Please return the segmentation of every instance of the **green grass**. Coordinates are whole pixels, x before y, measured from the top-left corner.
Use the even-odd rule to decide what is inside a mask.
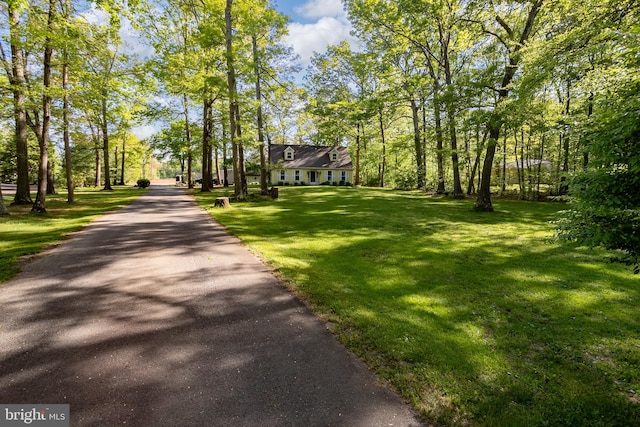
[[[471,202],[428,197],[420,193],[364,189],[308,187],[304,188],[280,188],[280,199],[272,202],[235,203],[227,210],[210,208],[219,192],[208,194],[196,193],[196,198],[220,222],[263,257],[317,313],[330,323],[336,336],[381,375],[430,422],[441,425],[528,426],[617,426],[640,425],[640,279],[626,267],[608,262],[604,252],[563,246],[550,240],[554,232],[551,222],[562,205],[504,200],[494,200],[495,213],[474,213]]]
[[[66,203],[66,192],[47,196],[47,214],[30,214],[31,206],[9,206],[13,198],[5,196],[4,200],[9,209],[10,216],[0,216],[0,283],[4,282],[19,272],[21,257],[35,254],[41,251],[47,246],[64,239],[67,234],[77,231],[98,216],[108,211],[123,207],[139,196],[144,191],[129,187],[120,186],[109,192],[94,188],[86,188],[76,189],[75,194],[76,203],[70,204]]]

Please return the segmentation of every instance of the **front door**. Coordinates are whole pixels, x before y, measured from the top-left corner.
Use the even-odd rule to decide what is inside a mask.
[[[314,185],[317,184],[317,175],[316,171],[310,171],[309,174],[309,180],[310,184]]]

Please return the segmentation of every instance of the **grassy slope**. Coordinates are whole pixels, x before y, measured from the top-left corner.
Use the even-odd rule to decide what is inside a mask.
[[[275,202],[235,204],[229,210],[209,209],[212,215],[267,259],[318,312],[333,325],[338,338],[371,365],[433,423],[455,425],[640,425],[640,316],[636,313],[640,294],[640,279],[621,266],[605,262],[602,252],[568,248],[548,241],[552,234],[551,220],[561,205],[496,200],[494,214],[473,213],[470,202],[430,198],[418,193],[403,193],[380,190],[325,188],[280,188],[281,198]],[[203,205],[212,206],[216,193],[196,196]]]
[[[0,275],[0,284],[16,274],[19,270],[18,258],[22,256],[36,254],[49,245],[64,239],[66,234],[79,230],[93,219],[105,212],[123,207],[139,196],[143,191],[129,187],[115,187],[115,191],[107,192],[96,189],[77,189],[75,193],[76,203],[70,205],[66,203],[66,193],[47,196],[47,214],[38,215],[30,214],[31,206],[9,206],[10,216],[0,217]],[[5,203],[8,207],[13,198],[5,197]]]

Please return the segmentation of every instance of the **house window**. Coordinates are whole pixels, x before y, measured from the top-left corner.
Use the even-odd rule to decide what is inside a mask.
[[[331,161],[337,161],[338,159],[338,152],[336,150],[332,150],[330,153],[330,157]]]
[[[347,172],[345,171],[341,171],[341,182],[345,182],[346,184],[347,178]]]
[[[294,176],[294,180],[297,182],[301,181],[300,180],[300,172],[299,170],[295,170]]]
[[[332,182],[333,182],[333,171],[327,171],[327,181]]]
[[[281,170],[280,172],[280,176],[279,180],[283,182],[287,181],[286,180],[286,172],[285,170]]]
[[[285,150],[284,155],[285,153],[285,160],[294,160],[294,150],[290,147],[289,147]]]

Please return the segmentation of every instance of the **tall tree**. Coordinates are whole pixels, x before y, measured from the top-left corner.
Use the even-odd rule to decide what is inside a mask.
[[[51,106],[52,102],[51,89],[51,76],[53,49],[52,40],[54,29],[54,16],[56,0],[49,0],[48,6],[47,23],[45,41],[43,65],[43,84],[42,107],[43,116],[41,137],[39,143],[40,148],[37,196],[31,211],[33,213],[46,213],[46,202],[49,162],[48,154],[49,148],[49,135],[51,119]]]
[[[70,105],[68,92],[69,54],[66,48],[63,53],[62,74],[63,106],[63,137],[65,160],[65,172],[67,188],[67,203],[75,203],[75,194],[73,178],[72,158],[70,134]]]
[[[226,0],[226,4],[224,13],[225,19],[225,37],[227,72],[227,77],[229,104],[229,112],[230,134],[231,142],[233,153],[234,179],[234,187],[235,197],[241,201],[247,199],[248,191],[245,172],[244,153],[244,149],[241,137],[240,118],[240,111],[237,86],[235,57],[233,47],[233,0]]]
[[[23,53],[21,35],[22,31],[21,16],[24,10],[25,2],[13,0],[7,0],[6,9],[8,15],[9,29],[10,55],[5,50],[5,44],[0,44],[0,51],[3,67],[9,80],[13,97],[13,103],[15,127],[15,136],[17,171],[17,186],[13,204],[33,204],[30,193],[27,130],[26,99],[26,80],[25,75],[26,61]]]
[[[254,33],[252,36],[252,46],[255,75],[255,86],[257,109],[256,117],[258,133],[258,146],[260,161],[260,181],[261,193],[264,195],[268,194],[268,181],[267,156],[265,142],[263,116],[262,99],[262,80],[260,66],[260,59],[258,51],[258,44],[257,37]]]
[[[477,211],[494,211],[491,199],[491,181],[493,164],[496,150],[504,120],[504,112],[502,108],[509,96],[511,84],[517,72],[523,57],[522,50],[534,33],[538,15],[545,0],[537,0],[533,2],[526,2],[529,6],[528,10],[523,10],[524,24],[517,23],[509,25],[499,13],[494,16],[499,28],[492,30],[485,23],[481,22],[484,31],[496,37],[503,46],[507,53],[507,61],[505,65],[500,85],[496,89],[498,96],[496,104],[487,124],[488,140],[482,172],[482,176],[477,198],[474,206]],[[503,34],[498,34],[499,29]]]

